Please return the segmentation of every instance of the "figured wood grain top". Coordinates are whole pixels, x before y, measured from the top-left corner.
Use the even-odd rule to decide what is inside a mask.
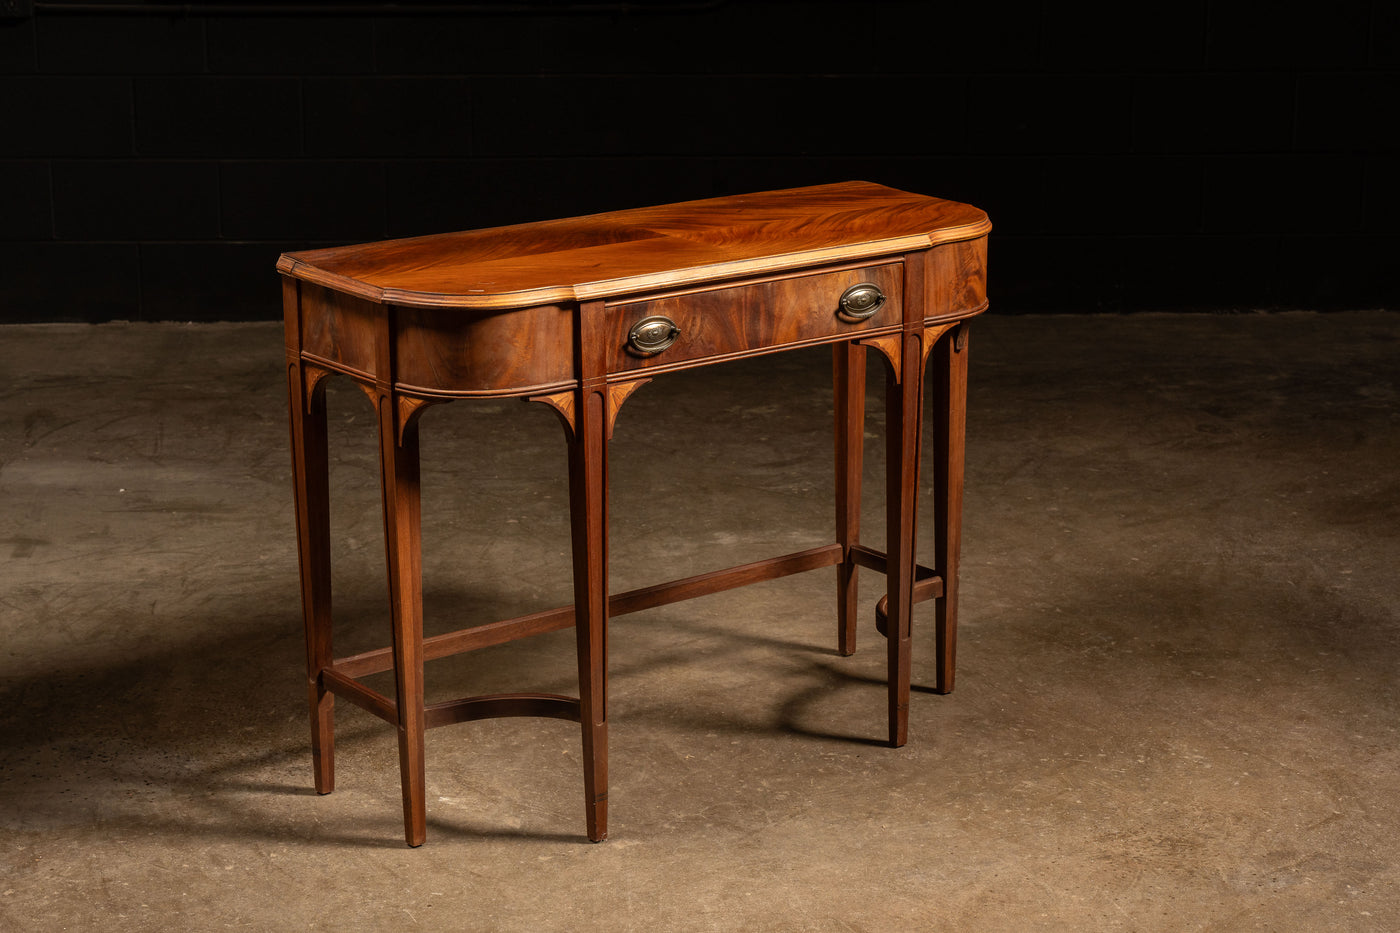
[[[977,238],[991,229],[986,213],[968,205],[901,191],[866,182],[842,183],[709,199],[559,220],[283,254],[276,267],[285,274],[377,302],[412,307],[500,309],[585,300],[922,249],[940,243]]]

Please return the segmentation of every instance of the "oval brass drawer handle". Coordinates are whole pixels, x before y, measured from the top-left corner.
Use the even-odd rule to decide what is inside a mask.
[[[878,286],[868,283],[852,285],[844,291],[839,300],[839,313],[848,319],[857,320],[867,319],[875,315],[885,303],[886,297]]]
[[[636,323],[628,332],[628,345],[636,353],[642,355],[651,355],[661,352],[673,344],[681,333],[674,320],[662,315],[647,316]]]

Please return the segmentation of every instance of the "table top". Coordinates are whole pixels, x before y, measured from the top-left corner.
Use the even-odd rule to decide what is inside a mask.
[[[969,205],[906,192],[867,182],[848,182],[647,207],[575,218],[283,254],[276,267],[284,274],[375,302],[410,307],[500,310],[600,298],[750,275],[916,250],[986,235],[991,226],[986,213]]]

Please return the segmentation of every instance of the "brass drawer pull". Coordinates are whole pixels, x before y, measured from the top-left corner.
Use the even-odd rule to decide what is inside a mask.
[[[628,333],[628,346],[634,352],[640,355],[651,355],[661,352],[673,344],[680,334],[680,330],[673,320],[663,315],[656,315],[644,318],[636,323]]]
[[[851,286],[844,291],[839,300],[839,314],[852,320],[863,320],[874,316],[885,303],[886,297],[881,289],[873,284],[865,283]]]

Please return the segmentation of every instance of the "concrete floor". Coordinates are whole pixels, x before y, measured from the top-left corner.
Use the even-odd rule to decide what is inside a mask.
[[[577,726],[557,721],[508,720],[457,726],[428,734],[429,840],[420,850],[403,847],[393,731],[347,704],[339,718],[338,791],[311,793],[279,325],[41,326],[0,329],[0,930],[632,930],[661,931],[1400,930],[1400,393],[1400,313],[1326,314],[985,318],[974,327],[958,691],[914,694],[908,747],[884,749],[883,644],[867,616],[855,658],[834,654],[833,572],[822,571],[621,618],[612,623],[612,839],[598,846],[584,841]],[[660,379],[627,402],[612,450],[613,589],[619,590],[819,544],[830,536],[829,353],[821,349]],[[562,436],[550,411],[513,401],[436,407],[424,417],[426,590],[432,632],[566,603],[570,595]],[[385,643],[382,545],[368,404],[346,384],[332,389],[337,606],[341,654]],[[572,635],[562,632],[429,666],[430,699],[501,689],[572,690]],[[871,415],[866,540],[882,541],[880,419]],[[928,683],[932,657],[920,649],[914,680]],[[872,608],[882,578],[863,575]]]

